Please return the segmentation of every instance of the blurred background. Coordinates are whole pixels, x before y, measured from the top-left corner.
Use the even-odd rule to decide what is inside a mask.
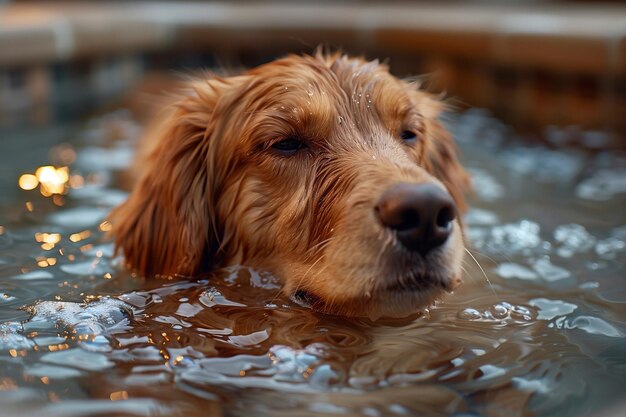
[[[158,74],[191,71],[201,68],[254,66],[287,53],[311,52],[319,45],[371,58],[387,59],[396,76],[422,75],[426,88],[443,94],[458,109],[483,107],[521,132],[558,145],[573,143],[588,148],[624,148],[626,127],[626,4],[622,2],[527,0],[483,1],[472,0],[435,2],[352,0],[337,1],[151,2],[130,1],[42,2],[0,0],[0,132],[30,129],[76,119],[123,98],[139,84],[146,86]]]
[[[346,415],[452,415],[499,417],[626,416],[626,322],[626,1],[470,0],[420,2],[371,0],[261,1],[109,1],[41,2],[0,0],[0,413],[2,417],[126,415],[155,416],[257,415],[292,416],[298,407],[316,416],[342,412]],[[152,103],[143,95],[167,90],[180,74],[215,68],[239,69],[260,64],[288,53],[312,53],[318,45],[388,62],[396,76],[418,76],[429,91],[440,93],[458,112],[445,115],[476,189],[465,222],[476,268],[468,258],[467,284],[424,321],[373,326],[314,315],[277,300],[275,282],[243,267],[221,283],[146,281],[124,272],[111,244],[101,238],[112,226],[106,213],[127,198],[134,147],[143,127],[142,111]],[[135,305],[142,317],[123,330],[108,331],[127,317],[114,303],[121,299]],[[50,316],[22,306],[49,306]],[[77,304],[111,294],[89,305]]]

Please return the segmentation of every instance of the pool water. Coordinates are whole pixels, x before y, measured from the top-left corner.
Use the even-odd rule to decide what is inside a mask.
[[[424,315],[378,322],[319,315],[279,295],[279,282],[269,274],[235,266],[189,280],[146,280],[124,271],[110,244],[101,239],[110,226],[104,219],[108,211],[126,197],[133,149],[142,129],[129,112],[122,109],[93,118],[82,125],[4,136],[0,146],[0,414],[4,416],[327,416],[588,416],[612,406],[625,412],[626,369],[626,160],[615,153],[590,153],[577,150],[559,150],[519,140],[504,124],[475,109],[448,117],[477,190],[466,218],[472,256],[465,259],[465,285]],[[551,128],[551,137],[561,139],[568,131]]]

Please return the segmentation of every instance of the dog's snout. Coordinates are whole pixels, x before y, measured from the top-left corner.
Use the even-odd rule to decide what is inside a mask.
[[[431,250],[444,244],[452,232],[452,223],[456,216],[456,208],[453,200],[449,193],[436,185],[429,183],[419,184],[399,183],[386,190],[379,200],[375,208],[380,221],[385,227],[396,231],[399,241],[409,250],[418,252],[422,255],[426,255]]]

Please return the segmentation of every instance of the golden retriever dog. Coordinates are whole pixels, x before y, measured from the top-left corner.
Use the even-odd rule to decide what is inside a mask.
[[[453,140],[437,119],[444,105],[417,85],[392,76],[385,65],[343,55],[318,53],[314,56],[288,56],[236,76],[195,79],[145,138],[140,177],[127,201],[111,212],[116,249],[122,251],[128,266],[144,276],[191,276],[219,267],[239,264],[270,272],[281,279],[284,292],[299,303],[327,313],[351,316],[398,317],[416,313],[459,285],[464,251],[463,232],[459,218],[465,207],[463,195],[468,185],[467,175],[458,161]]]

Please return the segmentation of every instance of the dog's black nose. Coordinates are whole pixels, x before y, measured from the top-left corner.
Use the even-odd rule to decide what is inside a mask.
[[[456,210],[454,202],[450,194],[437,185],[429,183],[419,184],[400,183],[393,186],[383,193],[375,208],[380,220],[385,227],[396,231],[399,241],[409,250],[419,252],[423,257],[431,250],[444,244],[452,232],[452,223],[456,216]]]

